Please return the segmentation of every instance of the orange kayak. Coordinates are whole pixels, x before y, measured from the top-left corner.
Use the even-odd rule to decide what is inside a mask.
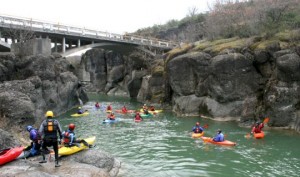
[[[207,137],[201,137],[201,138],[204,142],[208,142],[212,144],[220,145],[225,146],[235,146],[236,144],[236,143],[231,141],[225,140],[221,142],[217,142],[213,141],[213,138]]]
[[[262,130],[261,133],[253,133],[254,138],[259,139],[265,138],[264,137],[264,133]]]
[[[126,114],[127,113],[135,113],[135,110],[127,110],[127,112],[123,112],[122,110],[115,110],[115,112],[120,113]]]

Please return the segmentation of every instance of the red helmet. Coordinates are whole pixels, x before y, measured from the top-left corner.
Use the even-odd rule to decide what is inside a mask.
[[[196,122],[196,125],[199,126],[201,124],[198,122]]]
[[[69,123],[69,130],[74,130],[75,128],[75,124],[71,123],[70,125]]]

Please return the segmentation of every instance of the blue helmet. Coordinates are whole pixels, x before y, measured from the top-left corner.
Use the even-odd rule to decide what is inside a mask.
[[[28,125],[26,129],[27,129],[28,132],[32,131],[30,130],[34,128],[30,125]]]

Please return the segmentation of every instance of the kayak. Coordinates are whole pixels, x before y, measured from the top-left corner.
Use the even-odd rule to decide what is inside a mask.
[[[115,112],[120,113],[126,114],[127,113],[135,113],[135,110],[127,110],[127,112],[123,112],[122,110],[115,110]]]
[[[23,152],[24,148],[23,146],[19,146],[21,147],[17,147],[5,149],[0,152],[0,165],[2,165],[9,162],[14,160]]]
[[[204,142],[208,142],[213,144],[227,146],[235,146],[236,144],[236,143],[231,141],[225,140],[221,142],[217,142],[213,141],[213,138],[207,137],[201,137],[201,138]]]
[[[204,132],[200,133],[192,133],[192,138],[199,138],[203,136],[204,134]]]
[[[135,122],[141,122],[142,120],[141,118],[140,120],[134,119]]]
[[[106,120],[103,120],[102,124],[103,122],[103,124],[108,123],[115,123],[119,121],[119,119],[112,120],[108,119],[104,119]]]
[[[80,151],[84,149],[90,148],[86,146],[82,143],[81,142],[79,148],[78,146],[66,147],[65,146],[58,149],[58,155],[63,156],[70,155]],[[96,137],[94,136],[92,137],[91,137],[84,139],[89,145],[93,145],[95,141]]]
[[[145,114],[141,113],[140,116],[143,118],[150,118],[154,116],[151,114]]]
[[[253,133],[254,138],[259,139],[265,138],[264,137],[264,133],[262,130],[261,133]]]
[[[158,110],[152,111],[148,110],[148,112],[152,114],[156,114],[162,112],[164,110]],[[143,113],[145,111],[142,109],[140,109],[140,112]]]
[[[76,113],[71,115],[73,117],[78,117],[85,116],[89,115],[89,112],[87,111],[81,114]]]

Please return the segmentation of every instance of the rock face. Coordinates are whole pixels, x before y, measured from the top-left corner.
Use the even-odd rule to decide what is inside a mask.
[[[128,57],[115,53],[111,51],[106,51],[102,49],[93,49],[88,51],[83,55],[80,68],[83,68],[80,74],[79,72],[77,76],[88,83],[86,87],[87,91],[101,92],[106,93],[110,95],[121,95],[125,96],[136,97],[140,88],[142,81],[142,77],[146,75],[148,71],[147,70],[148,67],[145,61],[142,57],[135,53]]]
[[[23,130],[26,125],[38,123],[38,124],[44,119],[44,115],[47,110],[53,110],[55,114],[60,114],[78,104],[80,98],[83,102],[87,101],[87,97],[81,88],[77,77],[72,72],[69,62],[62,58],[51,56],[45,56],[41,55],[37,56],[31,56],[24,58],[17,58],[12,53],[0,54],[0,119],[2,123],[0,126],[4,131],[12,131],[13,127],[19,130]],[[1,148],[5,144],[0,144]]]
[[[264,117],[270,117],[269,126],[282,127],[288,127],[300,131],[300,109],[299,98],[300,92],[299,88],[300,84],[300,58],[298,54],[292,50],[284,50],[280,51],[278,47],[269,50],[239,53],[220,54],[213,57],[206,53],[198,52],[185,54],[174,58],[167,63],[167,72],[169,83],[171,90],[168,96],[172,98],[174,112],[181,115],[196,115],[203,114],[219,120],[236,120],[242,122],[251,122],[258,120],[260,115]]]
[[[118,173],[121,166],[121,162],[109,155],[99,150],[90,149],[75,154],[71,156],[61,157],[60,160],[61,167],[57,168],[54,167],[54,162],[52,158],[47,158],[49,162],[42,164],[38,164],[42,157],[32,157],[26,160],[22,159],[16,160],[5,165],[6,166],[1,167],[0,176],[5,176],[9,177],[16,176],[20,177],[31,176],[37,177],[40,176],[52,177],[67,176],[76,176],[91,177],[89,176],[98,177],[116,177]]]

